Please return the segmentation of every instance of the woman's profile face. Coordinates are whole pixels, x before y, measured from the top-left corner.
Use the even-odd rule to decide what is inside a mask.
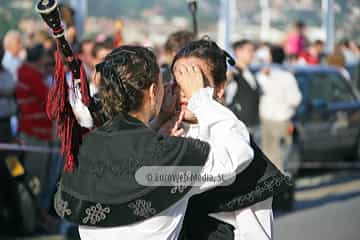
[[[155,107],[155,111],[156,109],[155,115],[158,115],[160,111],[163,100],[164,94],[164,87],[163,83],[162,74],[159,74],[158,81],[156,85],[155,102],[154,100]],[[154,115],[153,117],[155,117]]]
[[[195,65],[199,67],[203,75],[204,81],[204,85],[205,87],[209,86],[215,88],[215,84],[213,78],[211,74],[211,69],[209,65],[205,60],[195,57],[184,57],[186,58],[181,58],[176,61],[174,65],[174,69],[176,69],[182,65],[188,66],[192,66]],[[184,121],[191,122],[196,122],[197,120],[194,114],[187,109],[187,106],[189,99],[187,99],[183,91],[180,88],[180,100],[179,100],[181,108],[185,113],[184,116]]]

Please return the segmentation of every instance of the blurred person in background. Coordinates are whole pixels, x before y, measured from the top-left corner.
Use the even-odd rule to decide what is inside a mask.
[[[35,33],[35,43],[41,43],[46,51],[52,51],[54,49],[54,45],[55,43],[48,33],[45,31],[41,30]]]
[[[21,36],[19,32],[14,30],[10,30],[10,31],[6,33],[3,42],[4,47],[5,51],[4,57],[2,59],[2,64],[5,69],[11,73],[15,82],[16,82],[18,78],[17,75],[17,71],[20,66],[22,63],[21,53],[22,47],[21,40]]]
[[[324,52],[324,48],[325,46],[323,41],[321,40],[316,40],[305,50],[301,52],[299,56],[299,60],[298,60],[300,64],[316,65],[321,63],[321,60],[323,56]]]
[[[256,64],[269,64],[271,60],[270,53],[270,44],[267,42],[261,42],[257,47],[255,51],[255,55],[253,63]]]
[[[288,34],[288,35],[285,40],[284,44],[284,48],[287,55],[292,56],[290,55],[294,55],[298,56],[305,48],[307,44],[307,38],[305,34],[306,27],[305,23],[301,21],[297,21],[294,26],[294,30]]]
[[[115,48],[119,47],[124,44],[123,33],[122,34],[123,28],[123,22],[120,20],[116,20],[114,24],[114,27],[115,31],[113,43]]]
[[[108,54],[112,51],[113,47],[113,45],[112,40],[104,40],[106,41],[100,43],[96,43],[92,51],[93,62],[93,66],[103,61]],[[94,72],[93,76],[91,79],[89,86],[90,91],[90,95],[93,96],[97,93],[100,85],[100,81],[101,79],[100,75],[95,72]]]
[[[80,46],[79,57],[82,63],[88,80],[90,81],[91,77],[92,79],[94,68],[94,58],[92,54],[95,44],[93,40],[89,39],[84,39],[80,44]]]
[[[75,26],[76,25],[69,25],[71,26],[67,27],[65,34],[67,40],[70,45],[75,53],[78,53],[80,48],[77,36],[77,30]]]
[[[284,50],[280,47],[275,46],[271,48],[272,64],[267,68],[258,74],[258,80],[262,90],[262,94],[260,98],[260,105],[259,109],[261,121],[262,140],[262,147],[265,153],[274,163],[279,169],[284,170],[283,160],[281,152],[282,148],[290,145],[292,140],[290,135],[287,133],[291,118],[294,114],[298,105],[300,104],[302,97],[295,78],[292,73],[284,69],[282,65],[285,59],[285,55]]]
[[[55,53],[54,50],[49,50],[45,52],[43,69],[44,71],[45,83],[49,89],[52,85],[53,85],[54,81],[55,61],[54,56]]]
[[[327,64],[334,67],[338,69],[338,70],[341,74],[347,81],[351,83],[351,76],[347,69],[345,67],[345,57],[341,51],[340,50],[336,50],[335,52],[327,56],[327,57],[325,60],[326,64]]]
[[[238,118],[240,120],[244,122],[248,128],[250,132],[258,141],[259,137],[259,110],[260,88],[254,76],[249,69],[250,64],[253,62],[254,56],[254,44],[249,40],[244,40],[238,41],[233,44],[233,49],[236,59],[236,67],[232,79],[228,83],[225,92],[225,103],[234,113]]]
[[[195,40],[195,36],[192,32],[185,30],[181,30],[170,34],[165,43],[164,48],[165,52],[164,53],[164,64],[172,65],[171,64],[173,59],[177,52],[186,45],[192,41]]]
[[[11,141],[12,137],[11,122],[11,117],[16,114],[16,110],[15,91],[16,83],[13,78],[13,75],[9,71],[8,72],[0,62],[0,142],[7,142]],[[0,40],[0,60],[4,57],[4,50],[2,40]]]
[[[344,56],[345,58],[345,65],[354,65],[359,63],[360,56],[359,55],[358,56],[359,52],[356,47],[356,44],[348,39],[345,39],[340,42],[338,47]]]
[[[26,146],[27,145],[48,148],[53,140],[53,124],[48,118],[45,111],[45,105],[47,100],[48,88],[45,82],[43,71],[45,56],[45,50],[41,44],[36,45],[27,49],[27,58],[24,64],[18,69],[18,81],[16,89],[16,96],[19,106],[19,116],[20,138]],[[48,180],[48,167],[52,156],[48,153],[30,152],[26,152],[24,156],[24,165],[29,176],[36,177],[40,183],[36,193],[40,206],[44,209],[48,208],[50,203],[48,199],[47,184]]]

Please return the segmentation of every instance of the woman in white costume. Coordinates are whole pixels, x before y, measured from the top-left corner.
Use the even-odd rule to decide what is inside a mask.
[[[231,234],[227,233],[232,229],[224,223],[234,226],[234,239],[249,240],[273,240],[273,227],[272,196],[286,190],[290,184],[289,179],[280,173],[262,153],[253,141],[252,146],[255,151],[255,158],[250,166],[242,172],[238,172],[236,181],[229,186],[221,186],[209,191],[191,198],[189,204],[187,214],[185,218],[183,233],[186,239],[230,239]],[[179,78],[184,65],[199,66],[207,86],[213,89],[213,97],[218,103],[206,109],[207,115],[202,117],[211,120],[215,123],[229,113],[221,104],[223,100],[226,81],[227,62],[234,64],[234,60],[214,42],[207,40],[198,40],[190,43],[177,53],[173,62],[172,69],[175,79]],[[198,125],[201,120],[188,109],[188,99],[181,88],[180,99],[183,126],[176,124],[176,128],[180,126],[184,129],[184,136],[211,142],[228,144],[232,146],[234,143],[224,135],[215,136],[211,128]],[[228,131],[235,131],[233,121],[229,121],[223,128],[224,133]],[[249,137],[244,124],[239,123],[247,139]],[[179,132],[179,129],[172,129],[172,132]],[[216,221],[215,219],[223,221],[223,223]],[[235,115],[231,117],[236,120]]]

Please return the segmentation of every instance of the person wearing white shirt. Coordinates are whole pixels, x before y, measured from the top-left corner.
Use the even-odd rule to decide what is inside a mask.
[[[186,239],[208,240],[217,239],[268,240],[273,238],[273,232],[272,197],[287,189],[288,185],[287,179],[262,153],[252,139],[250,144],[254,151],[254,159],[248,167],[238,172],[235,181],[225,186],[215,188],[201,194],[192,197],[189,202],[182,232]],[[224,135],[215,135],[212,129],[201,125],[202,117],[217,122],[222,119],[221,115],[215,113],[216,109],[224,116],[233,116],[222,127],[221,131],[227,132],[229,128],[233,131],[241,131],[248,139],[250,134],[246,131],[246,126],[229,111],[221,106],[224,102],[224,92],[226,81],[227,62],[233,65],[235,62],[230,55],[217,46],[215,42],[208,40],[198,40],[190,43],[176,54],[172,67],[175,79],[179,77],[177,70],[185,65],[199,66],[208,86],[214,88],[213,97],[218,103],[203,109],[205,116],[194,115],[189,107],[189,100],[180,85],[180,102],[183,119],[182,127],[177,123],[176,118],[169,121],[170,125],[164,124],[165,129],[170,126],[171,132],[178,131],[183,128],[184,136],[216,143],[224,143],[230,146],[238,143]],[[196,84],[195,78],[190,84]],[[268,189],[263,191],[259,189]]]
[[[285,56],[283,49],[279,47],[272,47],[271,51],[273,64],[266,68],[258,74],[258,78],[257,78],[262,89],[262,95],[260,99],[260,106],[259,108],[261,120],[262,138],[262,146],[264,151],[280,170],[284,170],[283,161],[281,151],[282,147],[290,145],[292,139],[288,132],[290,121],[302,99],[302,96],[297,84],[296,80],[293,74],[282,67]]]
[[[259,127],[260,123],[259,114],[259,102],[261,90],[254,76],[249,69],[250,64],[253,62],[254,56],[254,46],[251,41],[244,39],[245,40],[238,41],[233,44],[233,48],[236,59],[236,66],[231,78],[226,87],[225,94],[225,105],[230,108],[239,119],[244,122],[255,139],[259,141],[260,137],[260,131]]]
[[[201,141],[175,137],[162,137],[147,127],[148,122],[159,113],[162,100],[162,83],[155,57],[149,50],[141,47],[124,46],[115,50],[106,57],[100,70],[102,79],[100,87],[99,99],[107,107],[103,109],[109,121],[91,131],[85,136],[79,152],[79,166],[71,173],[64,173],[55,200],[55,208],[60,216],[79,225],[80,239],[138,239],[173,240],[178,239],[189,198],[208,190],[222,183],[206,181],[198,186],[187,187],[184,191],[154,194],[164,188],[156,187],[149,192],[147,187],[137,186],[140,190],[136,192],[128,191],[134,183],[121,174],[111,178],[117,168],[110,163],[121,162],[128,151],[136,157],[146,157],[147,162],[156,163],[160,166],[184,161],[188,161],[189,165],[202,165],[200,175],[223,175],[225,180],[246,168],[251,163],[253,153],[246,130],[230,111],[213,100],[213,89],[204,87],[204,81],[201,73],[197,66],[184,65],[178,72],[177,83],[183,90],[189,100],[188,107],[199,120],[199,125],[211,132],[212,136]],[[89,128],[93,127],[90,114],[84,114],[87,108],[79,107],[78,94],[69,95],[69,101],[79,123]],[[135,85],[139,79],[143,81],[154,77],[154,72],[158,72],[156,82],[141,90],[142,101],[137,98],[128,98],[130,94],[140,94],[139,90],[132,89],[132,93],[126,91],[130,84]],[[126,100],[117,104],[114,95],[108,95],[115,86],[119,87],[124,86],[121,91],[117,91],[115,97]],[[182,142],[186,144],[180,152],[176,152]],[[227,138],[232,144],[215,140]],[[120,71],[135,71],[137,74],[125,74]],[[93,161],[102,163],[91,168]],[[140,105],[133,111],[134,101]],[[209,111],[215,118],[207,118]],[[158,158],[152,159],[152,152]],[[175,162],[170,158],[176,158]],[[149,200],[151,196],[155,199]]]
[[[13,76],[14,81],[17,82],[18,77],[17,76],[17,71],[21,64],[22,64],[22,60],[20,56],[21,50],[22,50],[21,46],[21,42],[20,33],[14,30],[12,30],[6,33],[3,41],[5,52],[4,56],[2,60],[2,63],[5,69],[10,72]]]

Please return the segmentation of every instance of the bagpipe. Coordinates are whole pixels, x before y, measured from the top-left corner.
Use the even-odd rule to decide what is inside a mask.
[[[81,62],[74,53],[70,45],[65,38],[65,31],[60,14],[59,8],[56,0],[39,0],[36,5],[36,11],[39,13],[46,24],[52,31],[53,35],[56,40],[57,48],[55,55],[56,62],[54,75],[55,83],[49,91],[46,107],[46,111],[49,119],[57,121],[57,135],[61,138],[62,142],[61,152],[65,159],[64,171],[71,171],[74,169],[76,161],[76,156],[80,147],[83,133],[87,131],[79,125],[73,112],[68,97],[70,91],[72,91],[82,102],[85,106],[89,106],[91,101],[89,91],[86,75],[81,63]],[[72,79],[70,85],[66,80],[65,66],[64,62],[68,65],[72,75]]]

